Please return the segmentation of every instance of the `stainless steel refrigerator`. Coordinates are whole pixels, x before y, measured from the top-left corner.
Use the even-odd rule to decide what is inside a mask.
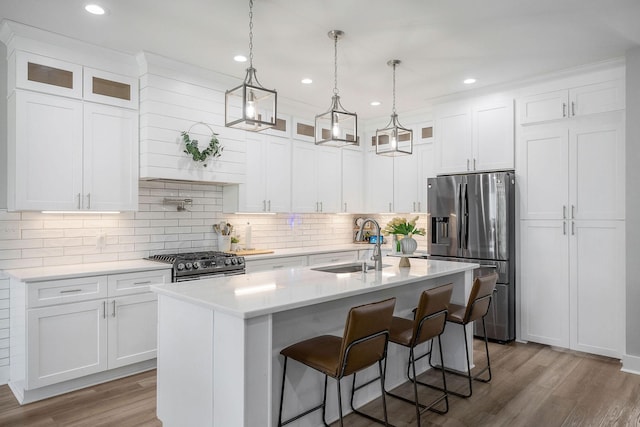
[[[441,176],[427,180],[429,258],[453,261],[472,262],[478,263],[481,267],[473,272],[475,276],[488,274],[495,270],[500,275],[486,321],[487,337],[495,341],[506,342],[515,339],[515,174],[511,171]],[[476,322],[474,332],[476,336],[483,336],[481,322]]]

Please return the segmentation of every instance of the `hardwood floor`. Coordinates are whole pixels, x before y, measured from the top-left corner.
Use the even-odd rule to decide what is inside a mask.
[[[556,349],[541,345],[513,343],[508,345],[490,344],[493,378],[489,384],[474,382],[473,395],[469,400],[450,396],[450,412],[443,416],[428,412],[421,416],[423,426],[640,426],[640,376],[620,372],[620,362],[615,360]],[[155,370],[24,406],[19,405],[7,386],[0,386],[0,426],[162,426],[155,416]],[[397,426],[416,426],[415,412],[412,406],[390,397],[388,401],[390,421]],[[357,416],[350,415],[345,418],[345,425],[352,427],[378,426]],[[474,346],[478,367],[484,363],[482,341],[476,341]],[[379,400],[362,408],[377,416],[381,415]],[[460,378],[447,376],[450,386],[454,388],[463,384]],[[411,389],[406,384],[395,390],[403,394],[411,396]],[[422,398],[427,399],[431,392],[422,390]],[[427,373],[423,376],[427,381],[432,374]]]

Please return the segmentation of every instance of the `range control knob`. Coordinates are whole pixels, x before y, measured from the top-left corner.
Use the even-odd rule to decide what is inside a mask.
[[[238,261],[237,258],[231,258],[231,262],[233,265],[237,265]]]
[[[192,269],[193,266],[191,262],[187,262],[186,265],[186,269],[188,270]]]
[[[244,258],[238,258],[238,264],[242,265],[243,263],[244,265]]]
[[[200,268],[200,263],[197,261],[193,263],[193,268],[196,269]]]
[[[184,270],[185,268],[185,267],[184,263],[180,263],[177,265],[177,269],[180,270]]]
[[[231,259],[227,258],[226,260],[225,258],[225,265],[230,265],[231,263]]]

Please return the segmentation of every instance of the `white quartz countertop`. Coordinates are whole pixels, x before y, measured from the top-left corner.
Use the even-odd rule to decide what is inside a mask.
[[[411,267],[398,267],[400,258],[384,257],[383,264],[388,266],[379,271],[371,270],[366,273],[337,274],[312,270],[311,267],[259,272],[243,275],[203,279],[194,281],[153,286],[150,288],[160,294],[246,319],[259,316],[311,305],[407,284],[412,282],[439,277],[471,270],[478,268],[478,264],[420,259],[411,259]]]
[[[68,265],[27,268],[20,269],[6,270],[5,273],[24,282],[34,282],[48,280],[66,279],[107,274],[112,274],[156,270],[170,270],[172,265],[142,259],[132,260]]]
[[[301,256],[348,251],[363,250],[373,250],[376,244],[362,243],[358,244],[354,243],[353,244],[322,246],[301,247],[281,249],[274,249],[272,253],[265,254],[247,255],[244,256],[246,261],[266,259],[286,257],[297,256]],[[420,255],[426,255],[427,251],[420,248],[414,252]],[[386,243],[380,246],[384,250],[390,250],[390,245]]]

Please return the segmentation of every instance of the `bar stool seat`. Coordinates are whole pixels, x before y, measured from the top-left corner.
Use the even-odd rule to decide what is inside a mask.
[[[284,359],[278,426],[285,425],[322,408],[323,423],[327,426],[326,417],[327,378],[331,377],[336,379],[339,416],[341,427],[343,423],[342,401],[340,379],[353,373],[355,386],[355,373],[377,363],[379,371],[384,413],[384,420],[377,419],[354,408],[353,403],[356,387],[352,388],[350,405],[353,412],[377,422],[388,425],[388,421],[384,388],[384,371],[381,363],[386,357],[390,325],[396,299],[391,298],[386,300],[351,308],[347,317],[343,337],[324,335],[308,339],[289,346],[280,351]],[[292,359],[318,371],[325,375],[323,401],[318,405],[286,420],[282,419],[287,363],[288,359]]]

